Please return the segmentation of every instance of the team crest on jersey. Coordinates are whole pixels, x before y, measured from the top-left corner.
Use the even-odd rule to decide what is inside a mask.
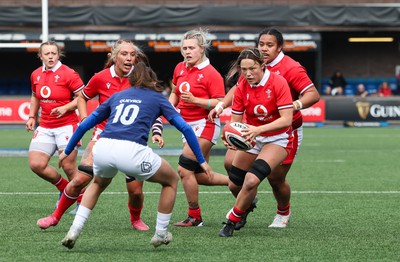
[[[268,89],[264,92],[267,94],[267,98],[270,99],[271,97],[271,93],[273,92],[269,89]]]
[[[40,76],[37,76],[37,81],[40,81]]]
[[[111,83],[107,82],[106,85],[108,90],[109,88],[110,90]]]
[[[70,140],[69,139],[69,136],[65,136],[66,141]]]
[[[280,75],[280,71],[278,70],[273,73],[275,73],[279,75]]]
[[[51,93],[51,91],[50,87],[46,86],[43,86],[40,90],[40,94],[43,98],[47,98],[46,99],[50,97]]]
[[[60,78],[60,77],[61,76],[58,75],[54,76],[54,82],[56,82],[57,83]]]
[[[197,81],[200,82],[201,80],[202,78],[203,80],[204,76],[203,74],[198,74],[198,76]]]
[[[180,73],[180,75],[183,75],[184,71],[185,70],[181,70]]]
[[[147,173],[151,172],[152,168],[152,164],[149,162],[142,162],[141,166],[141,170],[143,173]]]
[[[254,114],[260,121],[264,121],[268,119],[268,112],[267,108],[263,105],[256,105],[254,108]]]
[[[179,90],[182,94],[184,92],[189,92],[190,90],[190,84],[187,82],[182,82],[179,86]]]

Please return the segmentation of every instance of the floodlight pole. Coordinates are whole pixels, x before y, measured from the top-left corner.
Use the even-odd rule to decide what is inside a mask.
[[[47,42],[49,37],[48,12],[48,0],[42,0],[42,42]]]

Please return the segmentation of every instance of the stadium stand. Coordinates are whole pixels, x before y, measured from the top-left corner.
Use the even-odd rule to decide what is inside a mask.
[[[385,81],[389,83],[389,85],[394,93],[397,94],[399,90],[397,90],[397,84],[396,79],[395,77],[389,78],[385,78],[381,77],[383,78],[346,78],[347,84],[347,85],[345,89],[345,95],[348,96],[354,96],[355,92],[356,92],[357,86],[359,83],[363,83],[365,86],[368,93],[372,95],[377,93],[378,89],[381,84],[381,83]],[[328,78],[324,78],[323,80],[322,78],[322,93],[325,93],[326,88],[329,86],[329,80]]]

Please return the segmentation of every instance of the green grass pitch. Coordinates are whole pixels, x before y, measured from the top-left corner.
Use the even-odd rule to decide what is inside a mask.
[[[145,200],[142,218],[152,228],[147,232],[137,232],[130,227],[124,176],[120,173],[100,198],[87,223],[81,236],[72,250],[68,250],[60,243],[73,221],[73,215],[66,214],[57,226],[44,231],[39,229],[36,220],[53,212],[58,195],[55,188],[32,173],[29,168],[27,156],[0,156],[0,261],[203,261],[398,261],[400,257],[400,213],[399,209],[400,187],[399,170],[400,142],[400,128],[304,128],[304,142],[288,177],[292,190],[292,219],[287,229],[268,229],[268,224],[272,221],[276,206],[269,184],[265,180],[259,187],[259,205],[249,216],[246,227],[234,233],[232,238],[222,238],[217,235],[227,212],[234,205],[234,200],[226,187],[200,187],[200,199],[205,225],[199,228],[177,228],[170,226],[174,239],[171,244],[154,249],[149,243],[154,231],[160,185],[146,182],[144,186]],[[32,133],[17,129],[0,129],[0,149],[27,149]],[[180,183],[171,223],[186,218],[187,206],[183,189]],[[166,148],[180,148],[180,135],[175,129],[165,128]],[[223,155],[212,155],[210,163],[215,171],[223,173]],[[173,166],[177,166],[178,156],[164,156]],[[53,157],[51,163],[55,166],[58,158]],[[224,148],[220,141],[216,148]],[[85,144],[90,134],[83,139]]]

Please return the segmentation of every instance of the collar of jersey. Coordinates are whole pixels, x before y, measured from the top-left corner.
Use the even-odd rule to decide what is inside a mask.
[[[210,64],[210,62],[208,58],[207,57],[204,61],[199,64],[193,67],[199,68],[198,69],[200,70],[204,68]],[[186,67],[188,67],[187,65],[186,63]]]
[[[259,86],[264,86],[268,80],[270,75],[270,72],[267,68],[264,73],[264,75],[261,81],[256,85],[251,85],[250,84],[251,88],[255,88]]]
[[[268,67],[272,67],[276,65],[284,58],[284,54],[282,50],[274,60],[267,64],[265,65]]]
[[[49,69],[49,70],[54,72],[61,67],[62,64],[59,60],[57,63],[53,68]],[[43,62],[42,72],[45,72],[46,70],[46,68]]]
[[[112,78],[116,77],[120,78],[119,77],[116,73],[115,69],[115,65],[113,65],[110,67],[110,71]],[[132,67],[128,73],[128,74],[122,76],[125,78],[129,77],[129,76],[134,69],[134,66],[132,66]]]

